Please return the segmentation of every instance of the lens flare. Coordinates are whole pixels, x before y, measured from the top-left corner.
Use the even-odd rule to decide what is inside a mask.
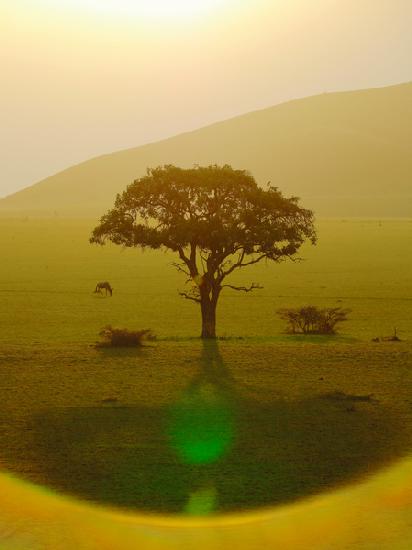
[[[212,385],[206,384],[187,393],[173,408],[171,416],[170,437],[172,445],[183,462],[187,464],[200,465],[215,463],[219,458],[223,457],[230,448],[233,440],[234,432],[232,412],[228,404]]]

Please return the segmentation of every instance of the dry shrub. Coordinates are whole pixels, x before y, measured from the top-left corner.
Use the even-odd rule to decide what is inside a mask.
[[[143,345],[144,340],[154,340],[155,336],[150,329],[145,329],[137,331],[133,331],[126,329],[113,328],[110,324],[101,330],[99,334],[103,339],[103,341],[98,343],[96,347],[135,347]]]
[[[351,310],[339,307],[331,308],[319,308],[315,306],[306,306],[298,308],[282,308],[277,311],[278,315],[287,322],[287,332],[294,334],[336,334],[336,324],[347,320],[347,316]]]

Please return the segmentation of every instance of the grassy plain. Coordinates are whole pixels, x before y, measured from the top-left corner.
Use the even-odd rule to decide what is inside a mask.
[[[0,381],[2,404],[0,415],[0,465],[28,479],[90,499],[154,511],[193,512],[240,509],[295,499],[362,476],[408,452],[412,444],[412,251],[410,244],[412,225],[410,220],[334,220],[318,222],[319,245],[303,249],[304,262],[257,266],[240,273],[233,282],[261,282],[265,289],[248,295],[227,291],[222,297],[218,313],[219,349],[214,351],[214,361],[223,373],[211,378],[204,361],[204,351],[198,339],[199,314],[195,306],[176,295],[184,280],[172,267],[173,255],[88,245],[88,237],[94,220],[55,220],[27,219],[0,219]],[[182,464],[171,445],[167,427],[173,406],[184,402],[188,391],[204,400],[204,385],[211,384],[214,394],[229,401],[234,418],[230,451],[216,463],[202,466]],[[276,308],[309,304],[324,306],[340,305],[353,311],[338,337],[293,337],[282,333],[284,326],[275,314]],[[140,350],[97,350],[93,346],[100,328],[107,324],[134,329],[152,328],[159,340]],[[92,292],[98,280],[109,280],[115,289],[112,298],[96,296]],[[390,335],[396,326],[402,343],[371,343],[371,337]],[[356,399],[372,394],[371,399]]]

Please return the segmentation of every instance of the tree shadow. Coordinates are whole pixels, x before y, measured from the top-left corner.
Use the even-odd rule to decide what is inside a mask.
[[[171,407],[130,406],[71,408],[48,410],[32,418],[31,429],[36,480],[56,489],[91,501],[157,513],[202,513],[235,511],[283,503],[317,493],[371,473],[381,466],[402,455],[410,441],[410,435],[398,417],[382,403],[336,392],[298,401],[277,400],[267,404],[242,396],[223,361],[216,342],[206,342],[199,363],[199,372],[185,391]]]

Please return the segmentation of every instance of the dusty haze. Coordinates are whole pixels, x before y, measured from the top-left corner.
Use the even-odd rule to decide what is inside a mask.
[[[408,0],[353,0],[339,1],[257,0],[250,2],[223,0],[220,7],[201,18],[151,20],[121,15],[109,16],[95,10],[82,8],[81,4],[54,0],[3,0],[0,7],[0,35],[2,58],[2,83],[0,94],[2,121],[0,132],[0,196],[4,196],[69,166],[96,155],[142,144],[290,99],[335,90],[367,88],[411,80],[410,56],[412,41],[409,24],[412,18],[412,3]]]
[[[124,190],[134,179],[143,175],[147,168],[170,163],[185,167],[228,163],[241,170],[247,167],[262,186],[269,180],[288,195],[296,195],[302,198],[304,205],[315,210],[316,215],[324,217],[412,217],[412,193],[410,184],[412,136],[412,83],[395,86],[361,91],[324,94],[285,103],[275,107],[254,112],[156,143],[95,158],[67,169],[11,196],[0,200],[0,213],[14,215],[18,212],[32,215],[61,216],[99,216],[112,205],[116,194]]]

